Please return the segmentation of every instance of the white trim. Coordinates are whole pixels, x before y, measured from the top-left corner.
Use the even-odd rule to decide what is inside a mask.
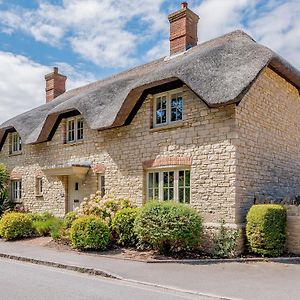
[[[174,180],[173,184],[174,198],[173,200],[179,202],[179,172],[182,171],[189,171],[190,173],[190,183],[189,187],[190,191],[189,203],[191,203],[191,172],[190,168],[187,168],[182,166],[178,166],[174,168],[170,167],[164,167],[158,168],[148,169],[146,173],[146,201],[150,200],[149,195],[149,174],[159,173],[159,183],[158,187],[159,191],[158,200],[163,201],[164,201],[164,196],[163,177],[163,173],[166,172],[174,172]],[[184,187],[185,189],[185,184]]]
[[[11,135],[11,146],[10,153],[13,154],[18,154],[22,153],[22,141],[20,135],[16,132],[12,132]]]
[[[82,129],[80,128],[78,128],[78,122],[81,121],[83,122],[83,118],[80,114],[79,116],[71,117],[66,119],[66,135],[65,139],[67,144],[69,144],[81,141],[84,139],[84,123],[82,123],[82,128],[83,133],[82,134],[82,138],[78,138],[79,129],[80,130]],[[69,135],[72,131],[74,135],[74,139],[70,140],[69,139]],[[74,128],[70,129],[70,123],[73,122],[74,126]]]
[[[184,117],[183,113],[184,109],[183,88],[179,88],[165,92],[160,93],[153,95],[153,108],[152,106],[153,113],[152,111],[153,117],[152,124],[153,128],[158,128],[166,126],[175,124],[182,123]],[[171,121],[171,96],[175,94],[181,94],[182,98],[182,119],[180,120],[175,121]],[[156,122],[156,114],[157,102],[158,98],[163,98],[161,97],[166,97],[166,122],[158,124]]]

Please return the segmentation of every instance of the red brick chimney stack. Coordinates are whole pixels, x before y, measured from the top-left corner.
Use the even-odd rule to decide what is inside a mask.
[[[188,8],[188,2],[182,2],[181,9],[175,12],[170,14],[168,17],[170,24],[170,56],[187,50],[194,46],[196,46],[198,41],[197,30],[198,22],[200,17]]]
[[[46,94],[46,103],[50,102],[58,96],[64,93],[66,89],[65,88],[65,83],[67,79],[67,77],[63,75],[58,73],[58,68],[54,66],[53,72],[48,74],[45,76],[46,84],[46,90],[45,88]]]

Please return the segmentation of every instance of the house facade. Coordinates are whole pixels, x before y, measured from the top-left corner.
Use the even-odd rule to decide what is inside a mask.
[[[225,219],[227,226],[238,229],[244,225],[246,213],[257,197],[290,198],[300,195],[300,99],[299,95],[300,73],[270,49],[258,44],[244,32],[237,31],[207,42],[197,45],[197,30],[198,16],[183,3],[180,10],[170,15],[170,56],[71,91],[65,91],[66,76],[59,74],[57,67],[46,78],[46,103],[35,109],[9,120],[0,126],[0,161],[8,166],[10,174],[11,198],[19,204],[34,212],[47,210],[61,216],[79,206],[82,199],[99,190],[102,196],[112,194],[130,199],[139,206],[150,199],[175,200],[195,207],[203,217],[206,228],[215,228],[221,219]]]

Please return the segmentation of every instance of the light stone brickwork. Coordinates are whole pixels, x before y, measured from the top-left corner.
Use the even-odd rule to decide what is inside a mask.
[[[129,126],[101,131],[90,130],[85,123],[84,141],[73,145],[63,144],[65,123],[61,123],[51,141],[36,145],[24,145],[23,154],[18,156],[8,156],[8,143],[6,142],[0,154],[0,160],[6,164],[11,172],[21,172],[23,184],[23,202],[25,207],[33,211],[52,210],[58,215],[63,215],[66,209],[67,189],[67,177],[50,177],[43,174],[45,191],[43,197],[35,197],[35,181],[36,173],[46,168],[63,166],[69,163],[77,164],[89,160],[92,168],[83,182],[82,198],[95,192],[97,188],[97,181],[96,170],[101,166],[100,170],[105,170],[106,192],[118,196],[127,197],[139,205],[146,201],[146,172],[145,167],[149,161],[175,161],[176,167],[178,161],[188,161],[191,165],[191,205],[200,211],[205,222],[218,222],[220,218],[224,218],[228,223],[233,223],[235,216],[235,167],[236,153],[233,141],[236,137],[234,130],[235,123],[234,119],[235,105],[210,109],[193,93],[184,86],[184,118],[183,123],[176,126],[167,126],[163,128],[151,128],[152,106],[152,97],[149,95]]]
[[[244,222],[246,213],[253,203],[255,197],[261,197],[275,199],[293,198],[300,195],[300,104],[299,91],[284,79],[270,69],[266,69],[257,80],[236,109],[236,119],[238,135],[236,147],[237,151],[236,214],[236,223]],[[287,247],[290,252],[300,254],[300,223],[299,208],[291,205],[288,209],[288,236]]]

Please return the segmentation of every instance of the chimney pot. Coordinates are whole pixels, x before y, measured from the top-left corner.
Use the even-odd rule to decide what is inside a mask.
[[[67,79],[67,77],[61,74],[59,74],[58,69],[57,67],[53,67],[53,72],[46,75],[45,74],[46,86],[45,90],[46,92],[46,101],[47,103],[51,101],[57,97],[65,92],[65,83]]]
[[[183,2],[181,3],[182,9],[187,8],[188,8],[188,2]]]

